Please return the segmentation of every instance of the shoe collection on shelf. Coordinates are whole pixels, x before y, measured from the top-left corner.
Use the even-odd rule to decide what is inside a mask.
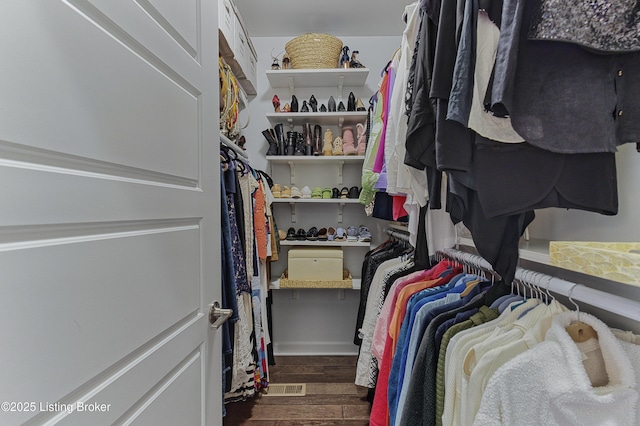
[[[357,228],[354,226],[348,226],[346,229],[342,227],[335,227],[322,228],[312,227],[305,231],[302,227],[297,230],[294,227],[290,227],[287,232],[279,230],[279,237],[281,241],[324,241],[331,242],[335,241],[340,242],[357,242],[364,243],[371,242],[371,234],[369,230],[366,226],[362,225]]]
[[[303,186],[301,190],[295,186],[291,186],[286,185],[274,184],[271,190],[272,193],[275,198],[292,199],[359,199],[361,188],[355,186],[349,187],[351,188],[343,187],[341,190],[336,187],[333,188],[316,186],[312,189],[308,186]]]
[[[291,102],[281,106],[281,102],[277,94],[274,95],[272,99],[272,104],[276,113],[294,113],[299,112],[303,113],[312,112],[345,112],[366,111],[364,104],[360,98],[356,98],[353,92],[350,92],[348,98],[346,107],[342,101],[340,101],[336,104],[334,97],[330,96],[326,105],[323,102],[318,108],[318,102],[314,95],[311,95],[309,100],[303,100],[302,105],[300,105],[296,95],[292,95]]]
[[[355,129],[351,126],[345,126],[341,128],[341,134],[334,137],[333,131],[327,127],[323,133],[321,125],[316,124],[312,126],[309,122],[304,124],[301,131],[290,130],[285,133],[283,124],[279,123],[273,128],[267,129],[261,132],[269,144],[266,156],[328,156],[357,155],[362,156],[366,153],[367,139],[365,126],[361,123],[356,124]]]
[[[365,88],[367,71],[362,69],[324,70],[302,69],[303,70],[268,71],[267,76],[273,89],[288,88],[292,98],[286,100],[272,93],[273,110],[265,115],[271,127],[261,132],[268,143],[266,155],[271,165],[275,183],[271,188],[281,228],[279,232],[280,244],[289,248],[297,246],[323,246],[322,250],[328,250],[334,246],[346,249],[344,255],[345,267],[362,263],[359,259],[362,250],[369,249],[372,240],[364,210],[359,201],[361,173],[361,166],[366,152],[368,108],[350,89]],[[275,276],[279,276],[286,266],[290,254],[287,250],[281,260],[274,266]],[[282,204],[288,204],[291,210],[290,223],[284,214]],[[337,92],[317,92],[316,88],[337,87]],[[283,168],[284,164],[289,166],[290,180],[286,180]],[[305,92],[294,92],[299,88],[312,89]],[[361,226],[346,226],[352,223]],[[360,280],[355,275],[354,282]]]

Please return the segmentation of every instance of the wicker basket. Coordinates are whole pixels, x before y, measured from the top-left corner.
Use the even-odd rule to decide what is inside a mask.
[[[352,288],[352,278],[349,271],[345,269],[343,272],[343,280],[328,281],[324,280],[288,280],[287,269],[282,275],[280,279],[280,288]]]
[[[342,46],[342,41],[338,38],[327,34],[307,33],[291,40],[285,45],[285,49],[291,61],[292,68],[298,69],[337,68]]]

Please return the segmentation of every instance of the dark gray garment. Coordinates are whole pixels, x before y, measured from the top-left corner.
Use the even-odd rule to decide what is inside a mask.
[[[482,209],[487,218],[520,213],[525,211],[553,207],[576,209],[610,215],[615,215],[618,210],[617,187],[615,153],[560,154],[538,148],[527,143],[515,144],[506,144],[489,140],[477,134],[474,155],[474,167],[477,189]]]
[[[640,52],[610,55],[599,55],[570,43],[527,40],[527,32],[540,0],[504,0],[501,31],[497,55],[492,92],[492,110],[499,115],[509,115],[513,127],[527,142],[540,148],[562,153],[615,152],[619,144],[640,142],[640,72]]]
[[[529,33],[529,39],[547,40],[574,43],[595,51],[605,53],[624,53],[636,51],[640,51],[640,5],[637,0],[610,0],[588,1],[562,0],[542,0],[539,4],[539,8],[535,14]]]
[[[456,121],[467,127],[471,109],[473,93],[476,56],[477,34],[478,0],[466,0],[464,12],[464,16],[453,75],[453,83],[449,99],[447,119]]]

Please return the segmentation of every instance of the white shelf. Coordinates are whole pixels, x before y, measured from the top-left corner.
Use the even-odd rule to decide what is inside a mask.
[[[289,162],[302,163],[323,163],[321,164],[342,162],[345,163],[363,163],[365,156],[349,155],[351,156],[266,156],[267,161],[273,164],[288,164]]]
[[[317,124],[323,126],[354,126],[359,123],[365,124],[367,117],[367,111],[352,111],[350,112],[303,112],[287,113],[283,112],[277,113],[267,113],[266,116],[272,127],[280,123],[292,126],[303,125],[306,123]]]
[[[275,203],[304,204],[302,203],[314,203],[337,204],[359,204],[359,199],[355,198],[351,199],[350,198],[344,199],[339,198],[333,199],[307,199],[297,198],[299,199],[291,198],[276,198],[272,201]]]
[[[306,241],[298,240],[295,241],[291,240],[281,240],[280,243],[281,246],[329,246],[352,247],[370,247],[371,243],[369,242],[359,242],[335,241],[312,241],[304,240]]]
[[[308,288],[304,287],[300,288],[280,288],[280,280],[279,278],[271,282],[269,289],[274,290],[315,290],[319,289],[338,290],[350,290],[347,288]],[[361,279],[357,278],[352,278],[352,288],[350,289],[356,290],[360,290],[361,286]]]
[[[519,257],[522,259],[546,265],[550,265],[549,246],[549,240],[537,239],[533,239],[527,240],[521,239],[519,245]],[[464,246],[475,247],[474,243],[471,237],[463,237],[459,239],[459,244]]]
[[[339,87],[342,78],[342,86],[349,87],[364,87],[370,70],[366,68],[355,68],[349,69],[337,68],[335,69],[301,69],[279,70],[266,70],[266,75],[272,88],[311,87]]]

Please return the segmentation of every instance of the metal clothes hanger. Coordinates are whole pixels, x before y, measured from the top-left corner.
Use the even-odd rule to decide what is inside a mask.
[[[570,325],[566,327],[566,330],[574,342],[579,343],[584,342],[593,338],[598,338],[597,333],[590,325],[580,321],[579,317],[580,313],[578,304],[571,297],[574,289],[581,284],[574,284],[569,291],[568,294],[569,301],[573,304],[576,309],[576,321],[573,321]]]

